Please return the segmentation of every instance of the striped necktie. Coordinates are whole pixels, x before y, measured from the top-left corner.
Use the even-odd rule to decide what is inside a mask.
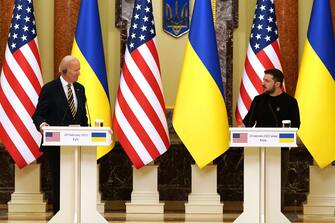
[[[67,96],[68,102],[71,112],[72,116],[75,117],[76,113],[76,109],[74,101],[73,92],[71,86],[71,84],[69,84],[67,85],[68,89]]]

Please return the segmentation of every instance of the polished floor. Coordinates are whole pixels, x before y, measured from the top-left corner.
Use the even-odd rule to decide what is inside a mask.
[[[108,212],[110,213],[105,213],[104,217],[111,223],[145,223],[175,223],[179,222],[192,223],[196,223],[200,222],[205,223],[218,222],[227,223],[231,223],[238,217],[239,213],[232,213],[224,214],[220,216],[202,215],[194,215],[186,216],[182,213],[166,213],[162,216],[144,215],[136,215],[130,216],[120,212]],[[45,213],[37,213],[33,214],[29,213],[22,213],[10,214],[9,216],[6,210],[0,210],[0,223],[47,223],[51,216],[51,212]],[[285,213],[292,223],[335,223],[335,216],[316,216],[309,215],[309,216],[293,213]]]

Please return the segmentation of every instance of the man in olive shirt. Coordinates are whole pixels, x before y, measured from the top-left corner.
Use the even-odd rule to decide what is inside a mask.
[[[298,105],[296,99],[292,97],[286,93],[282,90],[283,81],[284,77],[282,72],[277,69],[270,69],[264,71],[265,74],[263,80],[263,94],[256,96],[253,100],[249,110],[243,121],[244,125],[247,127],[253,127],[256,123],[256,127],[282,127],[282,120],[291,120],[291,127],[300,128],[300,118]]]

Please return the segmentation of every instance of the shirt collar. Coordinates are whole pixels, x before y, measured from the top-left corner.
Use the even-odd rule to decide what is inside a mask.
[[[71,84],[69,83],[61,76],[60,75],[60,79],[63,87],[67,87],[68,84]]]

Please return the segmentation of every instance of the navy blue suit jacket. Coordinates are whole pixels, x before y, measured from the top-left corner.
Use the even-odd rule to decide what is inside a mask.
[[[44,122],[48,123],[51,126],[64,126],[73,125],[88,126],[88,120],[86,114],[86,110],[85,106],[86,102],[85,90],[83,86],[77,82],[73,83],[74,88],[78,103],[77,110],[75,117],[72,116],[71,112],[60,78],[59,78],[48,83],[43,86],[39,97],[37,106],[35,112],[32,117],[35,125],[38,130],[39,130],[40,125]]]

